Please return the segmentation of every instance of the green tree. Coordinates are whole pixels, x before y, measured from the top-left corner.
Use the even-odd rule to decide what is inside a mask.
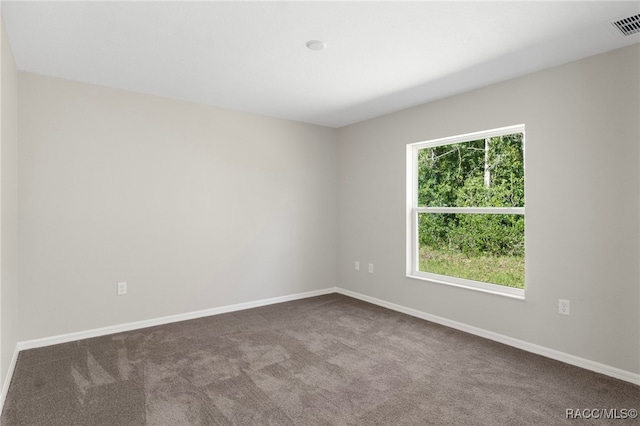
[[[418,200],[420,206],[435,207],[524,207],[524,177],[523,134],[517,133],[493,138],[421,149],[418,153]],[[524,252],[524,217],[520,215],[492,214],[453,214],[421,213],[419,220],[419,240],[421,247],[443,250],[455,250],[471,256],[485,254],[515,256],[522,256]]]

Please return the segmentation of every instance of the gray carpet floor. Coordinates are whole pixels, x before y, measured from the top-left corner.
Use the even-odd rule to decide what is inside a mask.
[[[468,425],[637,424],[637,420],[585,421],[566,419],[566,409],[612,408],[621,410],[640,407],[640,387],[344,296],[334,294],[25,351],[20,353],[1,419],[3,425],[406,425]]]

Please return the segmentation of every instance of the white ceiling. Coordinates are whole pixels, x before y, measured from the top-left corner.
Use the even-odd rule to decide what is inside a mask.
[[[189,2],[38,2],[2,1],[2,13],[18,69],[41,74],[293,120],[339,127],[514,77],[639,42],[640,34],[624,37],[609,22],[640,13],[639,1],[503,2]],[[304,44],[313,38],[327,42],[327,48],[320,52],[308,50]]]

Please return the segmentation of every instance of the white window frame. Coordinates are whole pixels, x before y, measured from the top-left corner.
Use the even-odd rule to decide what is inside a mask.
[[[525,215],[525,207],[418,207],[418,150],[426,148],[447,145],[518,133],[523,133],[523,168],[524,164],[525,124],[517,125],[426,141],[408,144],[407,149],[407,250],[406,254],[407,264],[407,277],[463,288],[519,299],[524,299],[526,290],[506,286],[421,271],[419,269],[418,213],[453,213],[476,214],[514,214]]]

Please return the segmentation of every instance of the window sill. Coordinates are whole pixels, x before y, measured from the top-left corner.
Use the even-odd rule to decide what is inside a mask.
[[[480,292],[487,293],[518,300],[525,300],[525,290],[493,284],[481,283],[469,280],[457,279],[461,282],[456,282],[450,281],[451,277],[436,275],[432,276],[425,274],[426,275],[412,273],[405,275],[409,278],[424,281],[466,289]]]

